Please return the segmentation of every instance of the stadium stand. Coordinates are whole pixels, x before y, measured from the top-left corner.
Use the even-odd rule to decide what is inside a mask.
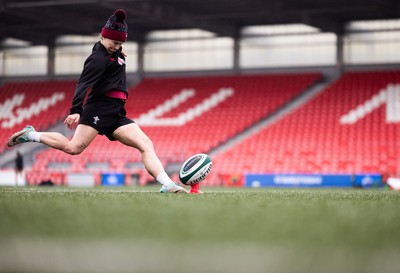
[[[127,103],[126,108],[129,116],[135,120],[150,137],[154,141],[157,153],[164,165],[174,162],[182,162],[193,153],[208,152],[266,117],[295,97],[321,78],[321,74],[316,73],[302,74],[256,75],[150,79],[146,79],[130,91],[130,98]],[[96,173],[105,169],[113,171],[123,171],[131,175],[140,174],[139,184],[145,184],[152,178],[146,174],[141,163],[140,154],[135,150],[129,149],[117,142],[109,142],[106,137],[99,137],[79,156],[70,156],[59,151],[47,150],[37,154],[32,170],[28,175],[28,179],[31,184],[36,184],[46,178],[52,179],[57,184],[63,184],[62,174],[71,171],[82,171]],[[53,120],[64,118],[68,111],[71,95],[63,100],[62,110],[58,106],[53,118],[51,112],[45,113],[47,118]],[[37,127],[46,129],[45,124],[39,123],[35,120],[28,120],[31,124]],[[73,89],[72,83],[65,84],[70,94]],[[51,90],[60,90],[56,85]],[[48,82],[42,86],[51,86]]]
[[[349,72],[328,87],[316,97],[281,119],[213,158],[214,170],[204,183],[208,185],[220,185],[221,176],[248,172],[321,173],[352,173],[356,172],[379,173],[386,175],[398,175],[400,163],[398,159],[400,128],[398,97],[400,93],[400,71],[385,71],[381,72]],[[130,90],[131,97],[127,104],[128,115],[136,120],[153,140],[157,151],[164,165],[183,161],[192,154],[202,152],[207,153],[274,112],[321,78],[319,73],[312,74],[266,75],[184,78],[146,79]],[[152,180],[141,165],[140,154],[116,142],[110,142],[104,137],[98,137],[82,155],[73,156],[49,149],[37,154],[32,170],[27,174],[28,181],[33,185],[45,180],[51,180],[56,184],[64,184],[66,172],[87,172],[98,173],[105,170],[123,172],[130,176],[137,175],[141,186]],[[73,93],[75,82],[49,82],[45,83],[10,83],[1,88],[2,137],[6,140],[10,133],[25,124],[31,124],[40,130],[45,130],[63,119],[68,111]],[[188,117],[194,108],[202,114],[179,124],[179,116],[184,112]],[[4,107],[6,101],[15,108],[8,110]]]
[[[208,185],[219,185],[222,177],[246,172],[321,173],[351,173],[358,172],[381,173],[386,176],[397,175],[400,164],[397,156],[399,149],[399,118],[400,71],[384,71],[380,72],[348,72],[324,90],[319,95],[277,122],[272,124],[223,152],[213,157],[213,171],[204,183]],[[322,78],[319,73],[311,74],[226,76],[154,79],[146,79],[130,90],[131,97],[126,107],[129,114],[154,141],[158,153],[164,165],[176,162],[182,162],[193,153],[208,152],[265,118]],[[32,169],[26,174],[30,184],[36,184],[49,179],[56,184],[65,184],[65,174],[69,172],[89,172],[97,174],[105,170],[123,172],[129,177],[138,176],[140,186],[152,180],[141,163],[139,153],[116,142],[109,142],[106,137],[97,137],[82,155],[73,156],[49,149],[36,154]],[[10,83],[2,86],[0,103],[2,126],[1,134],[4,140],[14,131],[26,124],[32,124],[39,130],[45,130],[64,119],[68,111],[73,94],[75,81],[57,82]],[[101,183],[98,175],[95,183]],[[172,176],[177,180],[177,174]]]
[[[287,173],[380,173],[384,175],[398,175],[400,163],[398,156],[400,149],[399,139],[400,135],[400,71],[382,71],[380,72],[348,72],[313,99],[277,122],[255,134],[213,158],[214,169],[223,170],[228,174],[239,174],[248,172]],[[220,177],[225,174],[214,171],[205,182],[209,184],[217,184]]]
[[[274,111],[288,101],[292,99],[320,78],[320,74],[279,75],[239,76],[196,78],[149,79],[142,83],[132,92],[135,96],[127,107],[129,112],[133,113],[134,118],[150,110],[182,90],[189,89],[195,90],[195,95],[163,115],[163,118],[176,118],[183,113],[188,113],[203,102],[222,89],[229,90],[233,93],[214,108],[210,108],[195,119],[189,120],[182,126],[143,126],[144,130],[155,140],[156,147],[161,158],[168,158],[172,156],[177,160],[183,160],[195,153],[202,152],[207,152],[251,126]],[[143,104],[141,98],[148,102]],[[198,108],[208,108],[204,105]]]

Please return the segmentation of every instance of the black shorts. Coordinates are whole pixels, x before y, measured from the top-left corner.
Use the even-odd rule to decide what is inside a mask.
[[[83,112],[80,118],[80,124],[87,125],[97,130],[100,135],[105,135],[111,140],[116,140],[112,136],[113,132],[118,128],[127,124],[134,123],[134,121],[126,117],[125,105],[125,101],[120,99],[110,98],[105,96],[92,102],[86,103],[83,109]]]

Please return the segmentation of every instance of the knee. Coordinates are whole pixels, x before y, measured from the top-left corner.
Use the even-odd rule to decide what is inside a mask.
[[[63,150],[67,153],[71,155],[77,155],[81,154],[84,150],[84,148],[82,147],[80,147],[76,145],[70,145],[68,146]]]
[[[148,138],[146,138],[142,140],[141,143],[139,150],[141,150],[143,152],[150,151],[154,151],[154,147],[153,142]]]

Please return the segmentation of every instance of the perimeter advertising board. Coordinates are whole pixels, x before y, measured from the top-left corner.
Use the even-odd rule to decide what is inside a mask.
[[[382,177],[378,174],[355,174],[357,175],[349,174],[245,174],[245,186],[248,187],[306,187],[310,188],[329,187],[348,188],[356,186],[361,187],[371,187],[371,185],[382,185]]]

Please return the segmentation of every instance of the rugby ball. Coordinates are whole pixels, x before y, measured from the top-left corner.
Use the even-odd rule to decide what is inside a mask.
[[[182,183],[186,185],[194,185],[204,180],[210,172],[212,167],[212,162],[210,157],[206,154],[196,154],[187,159],[182,166],[179,173],[179,178]]]

